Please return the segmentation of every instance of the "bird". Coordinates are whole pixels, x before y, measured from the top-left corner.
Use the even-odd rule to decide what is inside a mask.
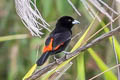
[[[45,45],[43,49],[41,57],[36,61],[37,66],[42,66],[46,61],[50,55],[55,55],[65,50],[65,49],[68,45],[71,40],[72,36],[72,27],[76,24],[77,24],[81,23],[77,20],[76,20],[70,16],[63,16],[61,17],[57,20],[55,29],[50,33],[45,42]]]
[[[61,17],[57,20],[57,21],[55,29],[50,33],[45,42],[45,46],[43,48],[42,54],[38,60],[36,62],[25,75],[23,78],[23,80],[24,80],[30,77],[36,69],[38,65],[39,66],[42,66],[46,61],[50,55],[56,55],[56,54],[61,52],[65,50],[65,49],[68,45],[71,40],[72,36],[72,29],[71,31],[72,27],[76,24],[77,24],[81,23],[77,20],[76,20],[70,16],[63,16]]]

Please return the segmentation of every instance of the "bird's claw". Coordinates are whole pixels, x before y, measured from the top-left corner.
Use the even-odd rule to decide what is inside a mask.
[[[63,51],[63,52],[65,55],[69,55],[71,53],[69,52]]]
[[[65,53],[65,58],[68,59],[68,54],[69,56],[70,52],[63,51],[64,55]]]
[[[60,64],[59,59],[55,57],[55,56],[54,54],[54,59],[57,64]]]

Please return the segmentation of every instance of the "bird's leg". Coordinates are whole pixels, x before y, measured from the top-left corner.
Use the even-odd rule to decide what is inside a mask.
[[[56,58],[56,55],[53,55],[53,57],[55,61],[59,59]]]
[[[57,59],[55,54],[54,57],[53,57],[57,64],[60,64],[59,61],[58,57]]]
[[[65,55],[65,58],[68,59],[68,54],[69,56],[70,52],[62,51]]]
[[[65,55],[69,55],[70,53],[71,52],[62,51]]]

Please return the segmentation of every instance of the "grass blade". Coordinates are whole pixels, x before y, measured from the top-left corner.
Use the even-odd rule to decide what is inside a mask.
[[[102,60],[99,56],[97,56],[96,52],[91,48],[88,49],[88,50],[90,54],[93,58],[95,61],[97,65],[100,69],[102,72],[108,69],[109,69]],[[104,73],[104,76],[106,80],[117,80],[117,78],[113,73],[112,71],[107,71],[109,72]]]
[[[80,54],[77,58],[77,80],[86,80],[85,75],[85,70],[84,57],[84,52],[82,52],[81,55]]]

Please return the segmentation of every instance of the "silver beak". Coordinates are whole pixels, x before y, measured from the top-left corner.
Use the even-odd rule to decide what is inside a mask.
[[[74,24],[80,24],[80,22],[76,20],[75,20],[71,23]]]

